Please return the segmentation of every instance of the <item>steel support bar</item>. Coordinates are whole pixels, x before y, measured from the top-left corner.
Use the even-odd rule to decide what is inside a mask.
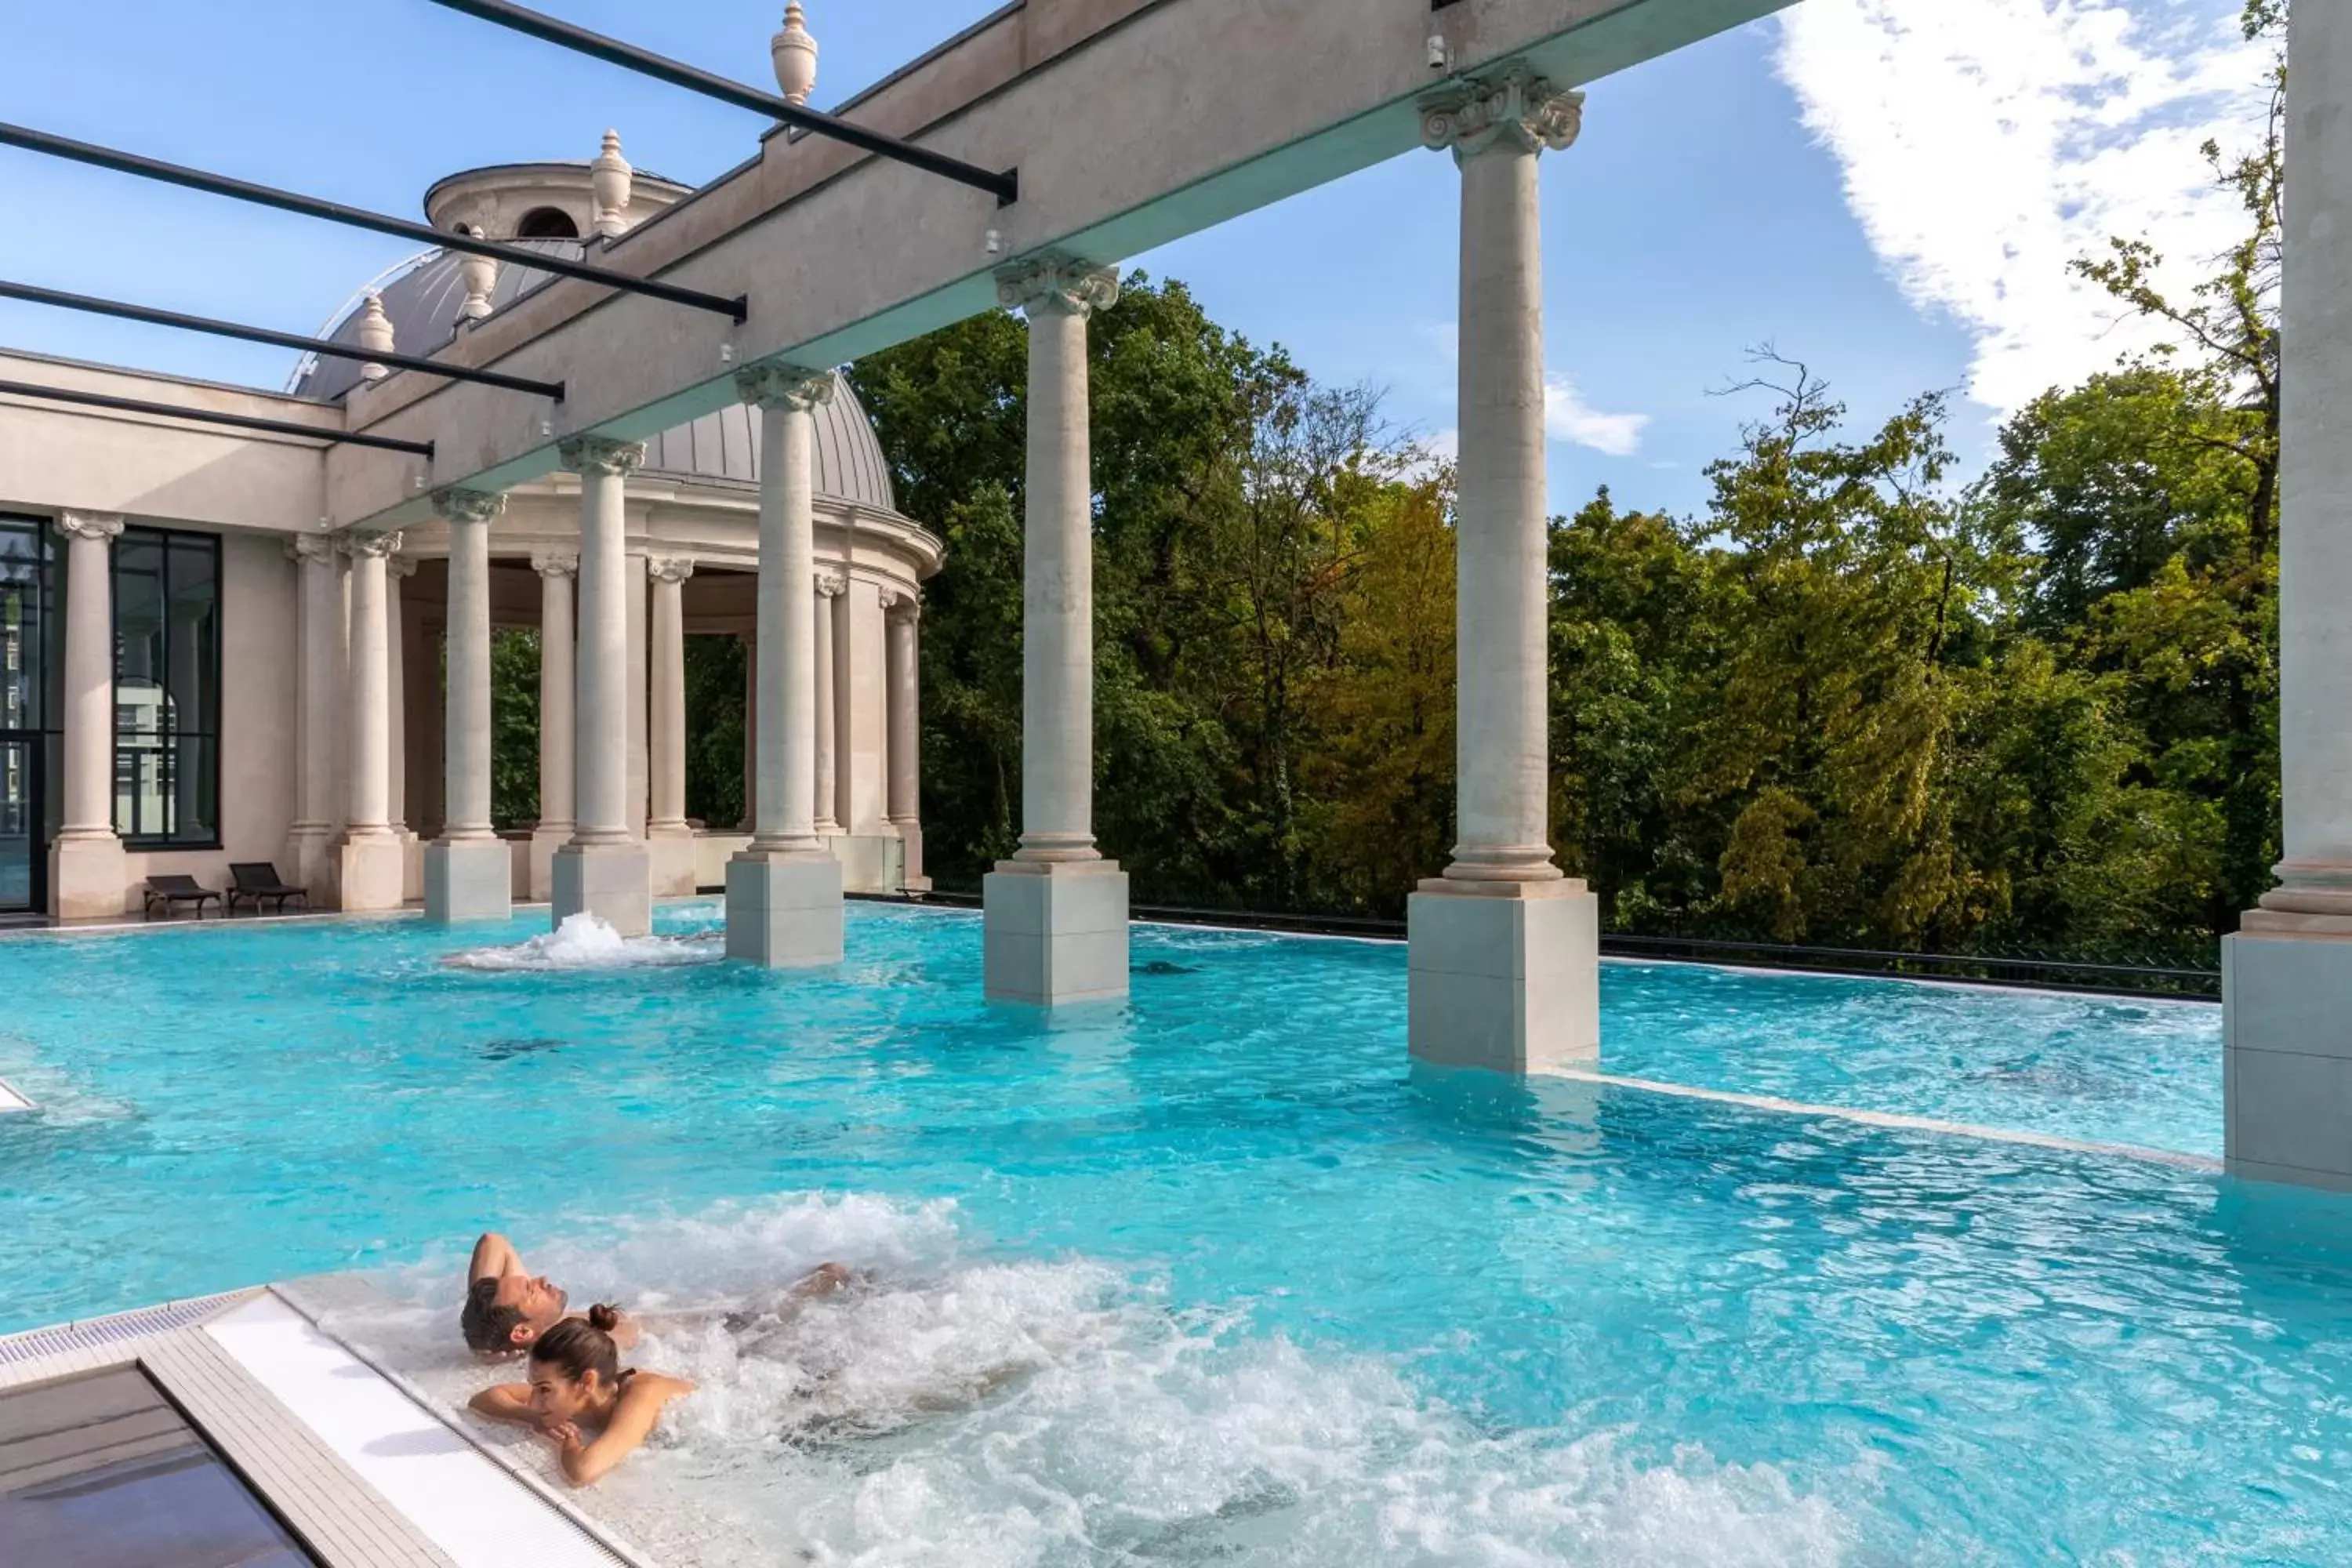
[[[570,277],[726,316],[739,323],[748,318],[746,298],[730,299],[497,242],[442,232],[429,226],[98,146],[0,121],[0,143],[99,167],[457,251],[489,257],[511,265]]]
[[[806,131],[987,192],[1004,206],[1018,200],[1018,171],[996,173],[803,106],[503,0],[432,0],[436,4],[762,115],[793,128]]]
[[[311,353],[324,356],[374,363],[563,400],[564,384],[538,381],[394,353],[373,353],[343,343],[7,281],[0,279],[0,297]]]
[[[310,426],[295,422],[179,406],[108,395],[0,380],[0,395],[16,396],[193,421],[319,440],[325,443],[354,445],[432,458],[436,449],[431,442],[415,442]]]

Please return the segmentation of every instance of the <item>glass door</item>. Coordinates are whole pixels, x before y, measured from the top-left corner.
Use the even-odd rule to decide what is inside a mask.
[[[46,909],[47,754],[44,733],[48,542],[41,520],[0,516],[0,916]]]

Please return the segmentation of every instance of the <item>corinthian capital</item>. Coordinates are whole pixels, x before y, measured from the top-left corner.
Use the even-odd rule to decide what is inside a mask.
[[[396,554],[385,562],[388,576],[395,581],[415,577],[423,563],[415,558]]]
[[[1423,139],[1426,147],[1454,151],[1457,163],[1498,146],[1524,152],[1565,151],[1579,138],[1585,99],[1583,92],[1559,89],[1523,63],[1512,62],[1491,73],[1454,85],[1421,101]]]
[[[884,608],[887,621],[895,624],[912,624],[919,621],[921,614],[921,601],[918,593],[903,590],[897,590],[886,596]]]
[[[579,567],[579,555],[575,552],[554,551],[535,552],[531,558],[532,567],[537,574],[547,578],[571,578],[576,576]]]
[[[353,532],[345,535],[342,542],[346,551],[354,560],[363,557],[387,560],[400,550],[403,535],[394,530],[383,531]]]
[[[558,445],[559,462],[565,470],[582,474],[594,473],[625,478],[637,469],[646,458],[646,445],[593,436],[567,438]]]
[[[662,583],[681,584],[694,574],[695,562],[688,557],[648,556],[646,560],[646,570],[651,580]]]
[[[503,513],[508,500],[504,494],[460,488],[446,488],[435,492],[432,499],[436,515],[451,523],[488,523]]]
[[[1118,268],[1097,268],[1072,258],[1050,256],[1028,260],[1000,271],[996,276],[999,303],[1008,309],[1018,309],[1031,316],[1045,313],[1087,316],[1097,310],[1109,309],[1119,298]]]
[[[838,379],[834,370],[814,371],[788,363],[769,362],[740,369],[735,377],[739,400],[764,410],[806,413],[834,399]]]
[[[122,515],[68,510],[61,513],[56,520],[57,531],[69,538],[103,542],[120,535],[126,524]]]
[[[324,566],[331,565],[336,553],[336,542],[327,535],[297,535],[285,540],[284,548],[288,559],[299,564]]]
[[[819,596],[828,598],[841,596],[847,590],[845,574],[820,570],[814,576],[814,591]]]

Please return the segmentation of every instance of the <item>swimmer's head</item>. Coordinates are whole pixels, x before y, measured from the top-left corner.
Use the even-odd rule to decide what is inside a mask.
[[[529,1405],[542,1420],[569,1421],[604,1403],[618,1385],[621,1375],[618,1351],[609,1331],[618,1322],[618,1314],[610,1307],[600,1304],[592,1308],[588,1321],[574,1319],[561,1321],[539,1336],[530,1347]]]
[[[562,1321],[568,1300],[566,1293],[546,1278],[513,1274],[478,1280],[470,1289],[461,1316],[461,1331],[470,1348],[482,1354],[509,1355],[530,1348],[541,1334]]]

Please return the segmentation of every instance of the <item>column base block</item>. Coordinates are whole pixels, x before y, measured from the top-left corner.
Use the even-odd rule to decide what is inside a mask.
[[[748,850],[730,860],[726,869],[726,949],[728,956],[772,968],[814,967],[839,963],[845,955],[843,868],[830,854],[771,855]]]
[[[593,913],[625,937],[650,934],[652,910],[650,858],[643,843],[633,841],[614,844],[566,845],[554,855],[551,867],[552,926],[559,927],[571,914]]]
[[[1045,1005],[1126,997],[1129,990],[1129,878],[1113,860],[1062,862],[1003,861],[983,879],[985,993],[989,998]]]
[[[691,829],[680,826],[676,828],[656,827],[648,831],[646,846],[649,857],[652,892],[655,899],[693,896],[698,890],[696,837]]]
[[[1567,1068],[1594,1068],[1600,1058],[1598,901],[1580,879],[1546,882],[1479,884],[1427,880],[1408,900],[1408,1031],[1411,1054],[1421,1062],[1524,1075]]]
[[[549,902],[552,897],[552,868],[554,857],[573,837],[572,824],[543,825],[533,831],[528,847],[529,874],[526,896],[533,902]]]
[[[48,885],[54,916],[60,921],[119,919],[131,908],[126,852],[119,837],[110,832],[58,839],[50,848]]]
[[[325,826],[298,826],[289,832],[281,872],[291,884],[307,889],[310,907],[323,910],[333,907],[333,881],[330,864],[335,835]]]
[[[424,863],[425,844],[414,831],[404,827],[396,827],[394,831],[402,843],[404,861],[403,896],[404,902],[417,902],[425,897]]]
[[[2225,1163],[2229,1173],[2241,1178],[2352,1192],[2352,919],[2258,911],[2246,915],[2241,932],[2223,939]]]
[[[333,906],[345,912],[379,912],[404,908],[404,853],[400,839],[389,831],[339,839],[329,857],[330,873],[334,885]]]
[[[423,853],[425,910],[428,920],[442,923],[509,919],[512,912],[513,856],[511,847],[501,838],[436,842],[425,847]]]

